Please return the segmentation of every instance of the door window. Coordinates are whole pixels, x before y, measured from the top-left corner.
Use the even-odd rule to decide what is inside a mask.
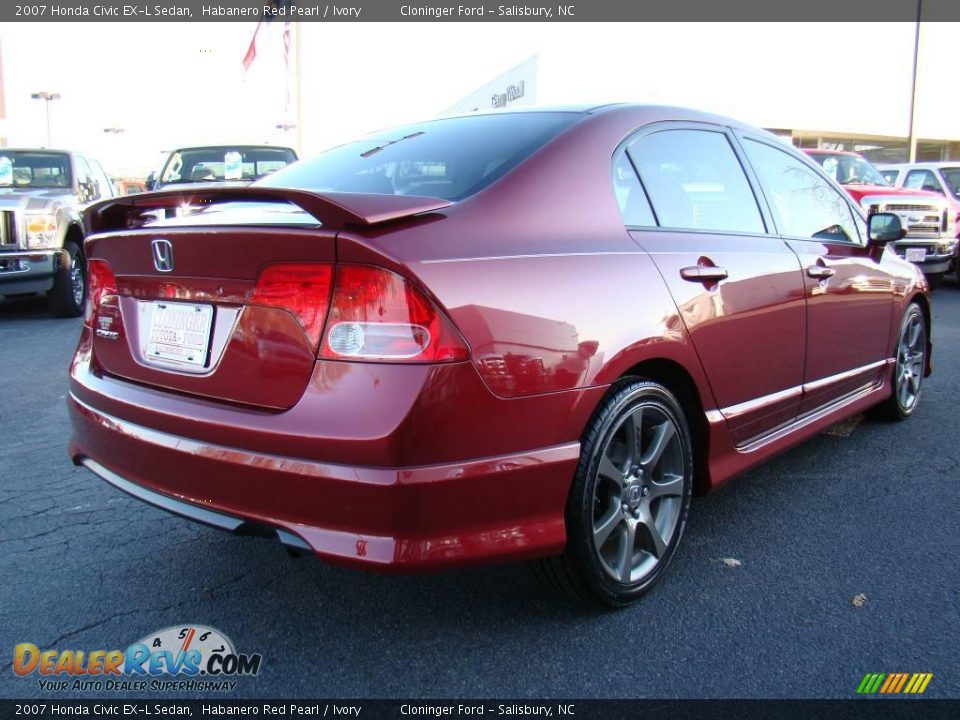
[[[896,182],[899,175],[899,169],[888,169],[886,170],[881,170],[880,172],[883,177],[887,182],[890,186],[896,186]]]
[[[83,202],[91,202],[99,199],[100,193],[96,179],[89,165],[84,157],[79,155],[75,157],[75,163],[78,187],[81,198]]]
[[[939,182],[931,170],[910,170],[906,176],[904,184],[905,188],[935,192],[941,194],[944,193]]]
[[[782,235],[806,239],[814,238],[829,241],[859,242],[859,235],[855,225],[853,213],[845,197],[805,163],[786,152],[763,143],[747,139],[743,144],[748,157],[763,185],[779,231]]]
[[[743,169],[726,135],[721,132],[703,130],[679,129],[656,132],[638,139],[629,145],[628,152],[648,194],[660,226],[671,228],[758,234],[766,232],[757,203]]]
[[[93,159],[88,159],[89,165],[98,186],[99,191],[98,195],[101,197],[112,197],[116,195],[116,192],[112,182],[106,174],[99,162]]]

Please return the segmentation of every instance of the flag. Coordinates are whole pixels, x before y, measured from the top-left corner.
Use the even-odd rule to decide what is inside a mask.
[[[290,10],[293,0],[269,0],[266,7],[271,8],[261,18],[257,24],[247,50],[242,61],[244,70],[248,70],[257,57],[257,42],[262,26],[271,24],[278,17],[285,18],[283,34],[284,55],[285,63],[289,67],[290,44]]]

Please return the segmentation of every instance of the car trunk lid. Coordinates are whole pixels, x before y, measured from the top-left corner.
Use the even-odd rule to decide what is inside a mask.
[[[326,197],[300,191],[257,192],[254,188],[223,188],[199,193],[156,193],[102,203],[87,211],[87,224],[100,233],[87,240],[92,300],[87,322],[93,337],[93,360],[99,371],[152,387],[275,411],[286,409],[298,402],[310,380],[329,303],[336,259],[336,238],[339,227],[378,224],[445,207],[449,202],[435,199],[385,196]],[[230,220],[221,203],[265,203],[262,213],[251,216],[272,224],[208,225],[204,216],[217,214],[219,224]],[[289,221],[290,211],[298,207],[310,214],[303,223]],[[187,215],[156,223],[157,216],[172,215],[181,207],[193,208]],[[241,210],[250,219],[249,205]]]

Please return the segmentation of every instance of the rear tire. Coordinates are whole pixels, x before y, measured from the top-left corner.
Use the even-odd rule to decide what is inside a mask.
[[[896,421],[905,420],[911,416],[919,403],[926,364],[927,344],[927,330],[925,317],[918,304],[915,302],[908,305],[901,322],[896,349],[896,361],[893,372],[893,385],[890,397],[870,410],[870,414],[875,418]]]
[[[927,281],[929,287],[931,291],[939,288],[942,284],[944,277],[946,273],[940,273],[936,274],[931,274],[926,276]]]
[[[83,313],[87,294],[87,283],[85,263],[80,248],[76,243],[68,241],[63,245],[69,256],[69,263],[64,267],[59,268],[55,276],[54,285],[48,294],[48,302],[51,313],[57,317],[78,317]]]
[[[657,383],[637,378],[626,378],[613,386],[589,423],[582,440],[580,460],[573,480],[566,511],[567,545],[563,555],[536,561],[535,574],[546,584],[566,598],[580,604],[621,607],[635,602],[662,578],[677,549],[685,525],[693,484],[693,448],[686,418],[680,404],[668,389]]]

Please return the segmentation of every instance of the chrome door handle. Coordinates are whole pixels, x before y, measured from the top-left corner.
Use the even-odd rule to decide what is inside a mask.
[[[807,275],[812,278],[823,280],[835,276],[835,270],[831,268],[819,265],[813,265],[806,268]]]
[[[706,266],[699,265],[695,266],[685,267],[680,270],[680,275],[682,279],[693,282],[716,282],[728,278],[728,273],[726,269],[714,266]]]

